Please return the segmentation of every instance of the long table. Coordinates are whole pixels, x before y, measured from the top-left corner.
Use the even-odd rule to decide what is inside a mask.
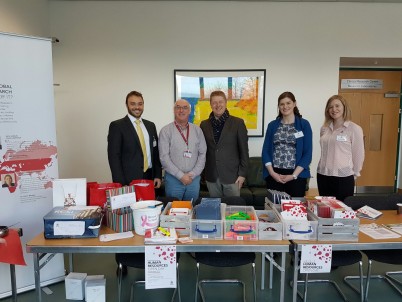
[[[40,265],[40,261],[46,253],[67,253],[71,255],[74,253],[145,253],[145,248],[143,236],[136,235],[132,238],[106,242],[102,242],[97,238],[73,239],[45,239],[42,232],[26,244],[26,249],[28,253],[33,253],[36,296],[38,302],[42,301],[40,282],[40,269],[44,264]],[[290,242],[287,240],[268,240],[246,241],[216,240],[201,240],[197,239],[190,243],[183,244],[177,243],[176,248],[177,252],[255,252],[262,253],[262,263],[265,264],[265,253],[282,253],[281,264],[273,263],[281,271],[280,293],[280,302],[284,302],[285,270],[285,257],[290,248]],[[100,234],[114,233],[111,229],[102,226]],[[72,256],[70,256],[70,269],[72,264]],[[263,288],[264,277],[262,283],[261,288]],[[271,257],[268,257],[270,261],[273,261]]]
[[[333,251],[362,250],[375,250],[398,249],[402,249],[402,236],[398,238],[376,240],[359,231],[358,242],[349,242],[343,241],[339,242],[299,240],[293,240],[294,245],[293,245],[295,254],[294,263],[293,290],[292,296],[293,302],[297,302],[297,288],[298,272],[299,266],[297,265],[299,260],[299,254],[302,249],[302,245],[307,244],[331,244]],[[368,224],[375,223],[379,225],[384,224],[391,224],[402,223],[402,215],[398,215],[396,210],[389,210],[387,211],[382,211],[383,215],[376,220],[360,219],[360,224]]]

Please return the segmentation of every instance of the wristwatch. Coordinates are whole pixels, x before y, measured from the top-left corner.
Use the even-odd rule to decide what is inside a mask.
[[[292,175],[294,180],[295,180],[299,177],[298,176],[294,174]]]

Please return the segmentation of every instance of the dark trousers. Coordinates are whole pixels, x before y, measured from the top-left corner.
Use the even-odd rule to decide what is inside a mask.
[[[295,180],[290,181],[284,184],[277,182],[270,176],[269,175],[266,179],[266,183],[267,189],[271,189],[283,192],[285,192],[291,196],[292,197],[304,197],[305,195],[306,186],[307,180],[306,178],[298,178]],[[274,171],[282,175],[292,175],[294,170],[292,169],[284,169],[274,168]]]
[[[335,196],[338,200],[343,201],[346,197],[354,195],[354,191],[355,181],[353,175],[345,177],[328,176],[322,175],[317,173],[317,182],[319,194],[321,196]]]

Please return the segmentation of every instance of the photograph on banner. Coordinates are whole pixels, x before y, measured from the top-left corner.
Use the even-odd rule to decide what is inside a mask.
[[[15,174],[13,173],[8,173],[6,174],[2,174],[1,177],[2,188],[7,188],[14,187],[16,182],[15,179]]]
[[[145,246],[145,289],[170,288],[176,288],[177,284],[177,268],[176,264],[177,258],[176,249],[176,245],[165,245],[159,246],[154,245],[150,246]]]
[[[332,245],[328,244],[307,244],[302,246],[300,266],[300,273],[325,273],[331,271],[332,255]]]

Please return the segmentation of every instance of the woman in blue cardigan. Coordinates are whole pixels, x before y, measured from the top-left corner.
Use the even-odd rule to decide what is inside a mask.
[[[291,197],[303,197],[305,193],[307,178],[311,177],[309,168],[312,158],[312,132],[311,127],[308,121],[303,119],[297,107],[295,96],[290,92],[284,92],[278,98],[278,109],[279,113],[276,119],[270,122],[267,129],[262,150],[262,162],[264,166],[263,173],[264,179],[266,180],[267,188],[288,193]]]

